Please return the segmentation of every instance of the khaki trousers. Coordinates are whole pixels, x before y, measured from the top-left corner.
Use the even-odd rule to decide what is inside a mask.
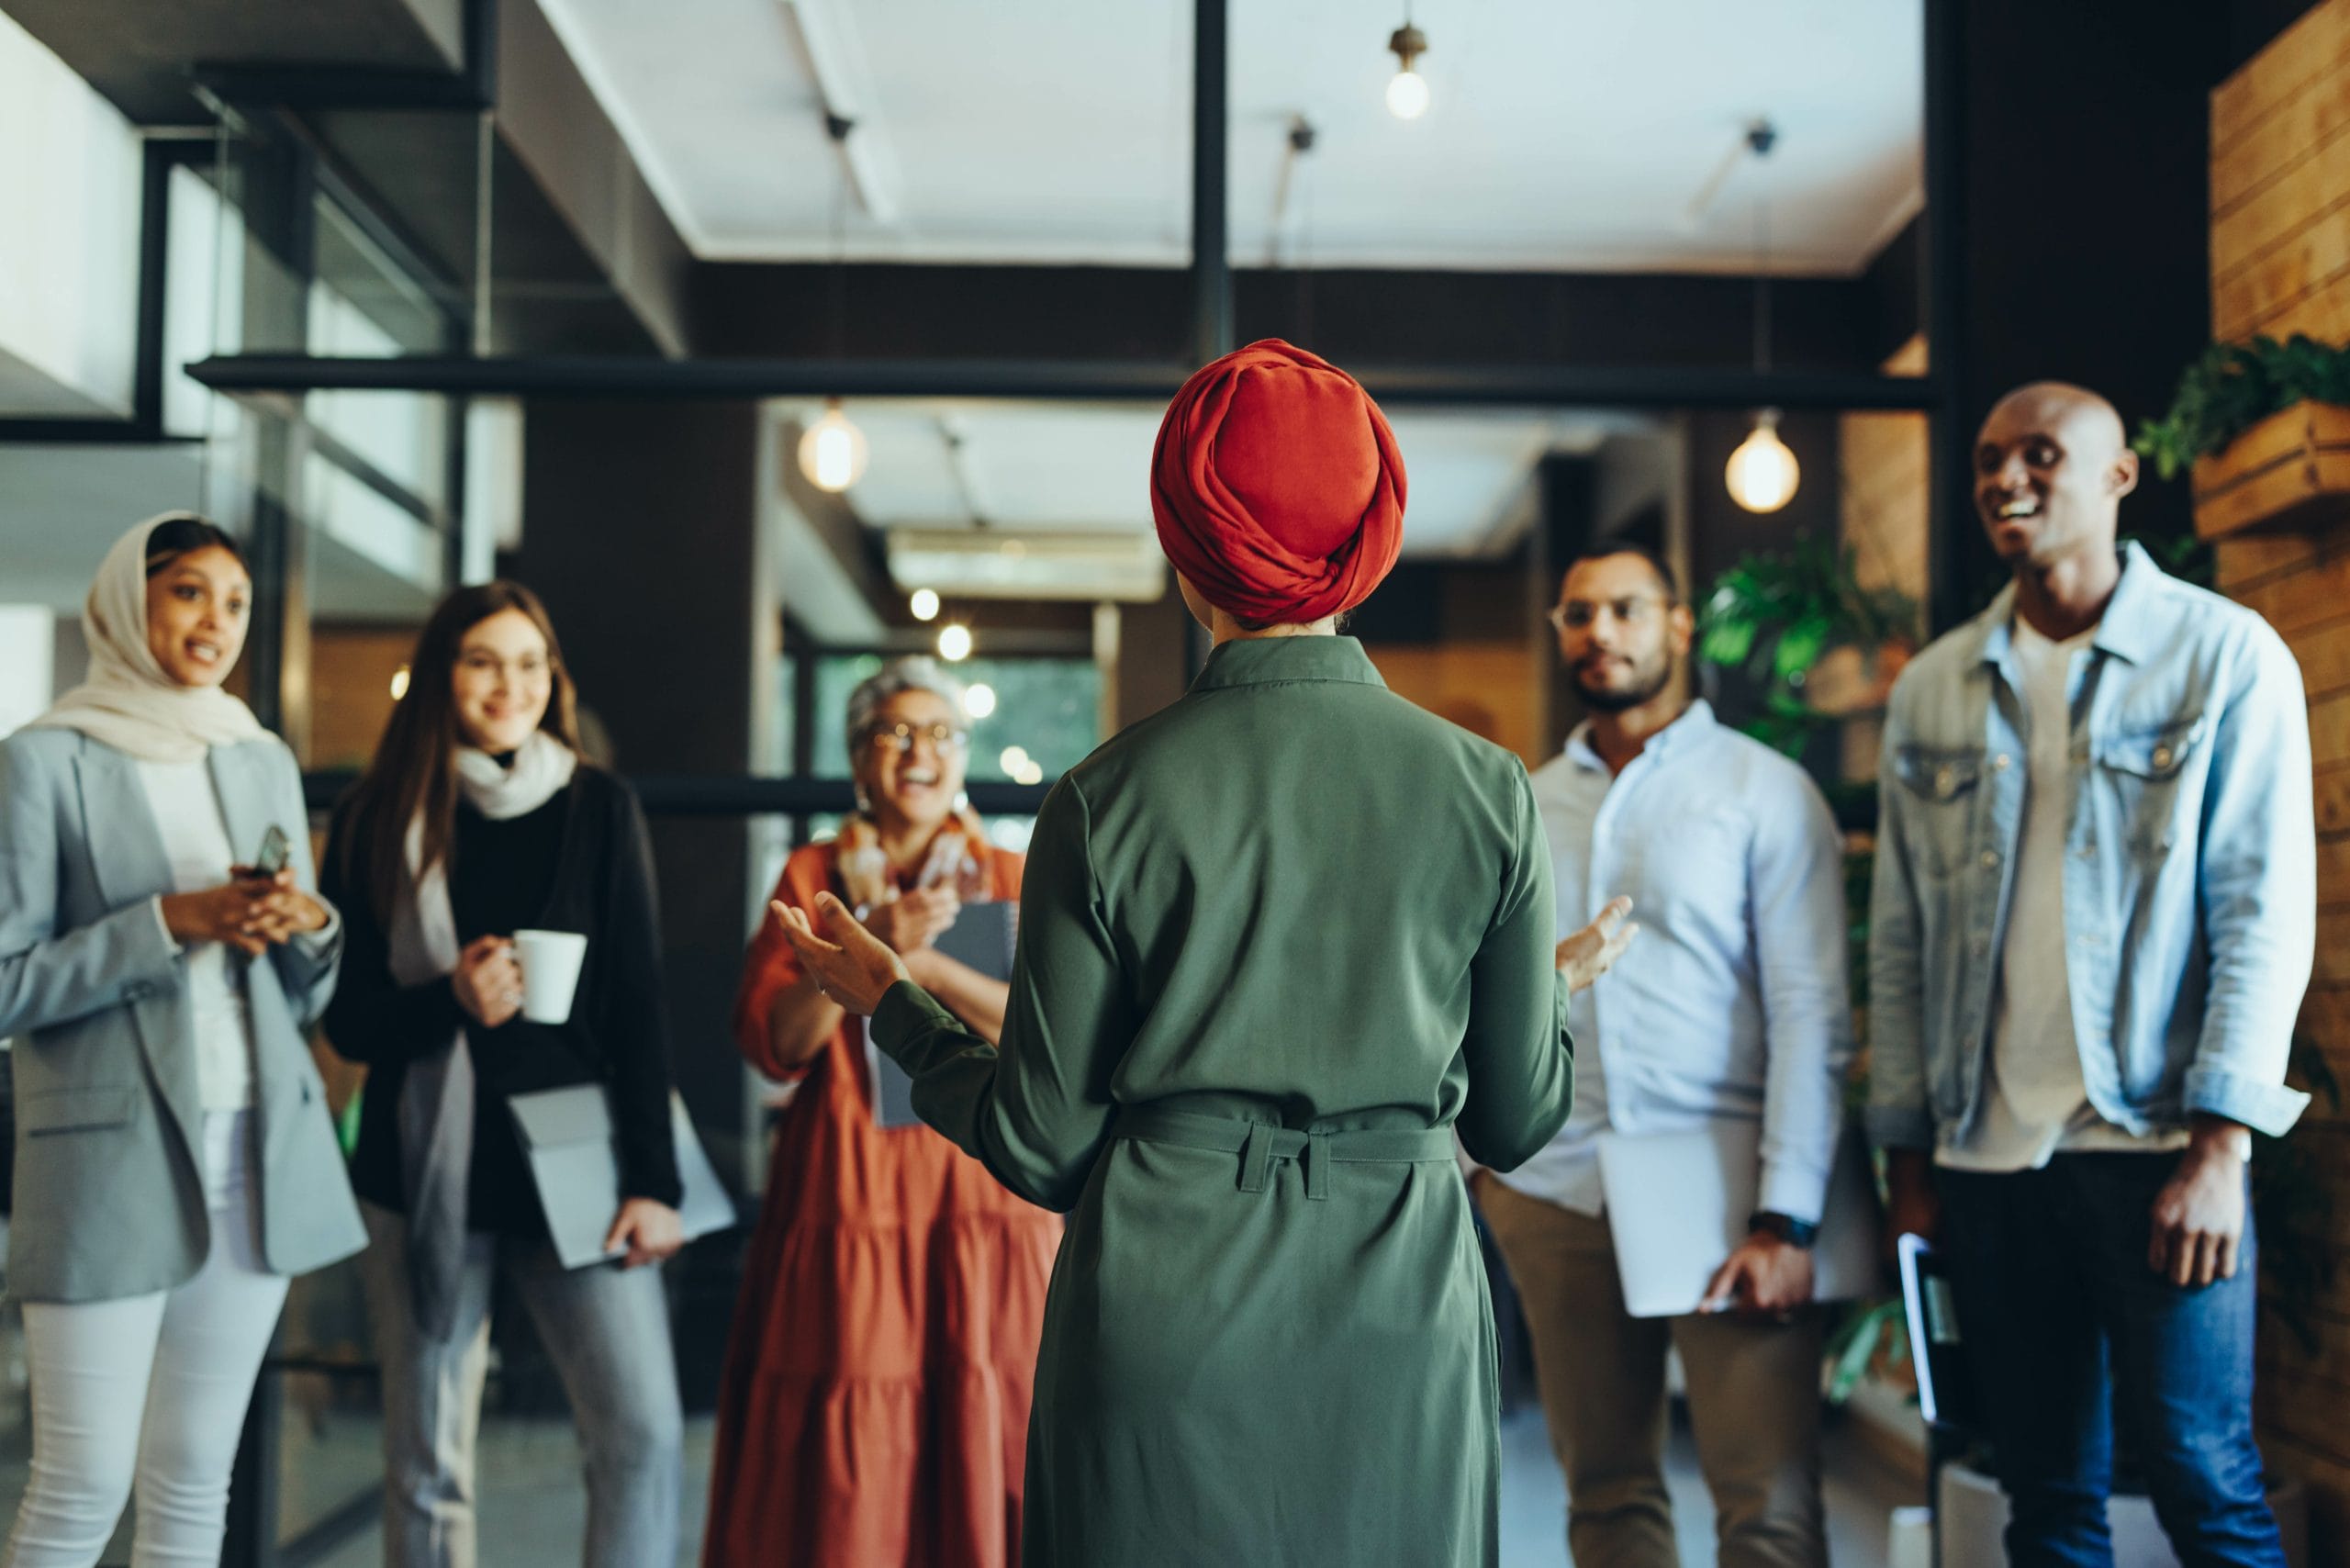
[[[1699,1463],[1716,1506],[1719,1568],[1823,1568],[1827,1561],[1819,1476],[1819,1385],[1824,1327],[1817,1308],[1798,1313],[1791,1324],[1752,1323],[1728,1316],[1634,1319],[1625,1310],[1608,1222],[1520,1194],[1485,1172],[1476,1182],[1476,1193],[1524,1304],[1548,1425],[1569,1493],[1568,1547],[1576,1568],[1680,1568],[1662,1466],[1667,1418],[1667,1348],[1680,1350]]]

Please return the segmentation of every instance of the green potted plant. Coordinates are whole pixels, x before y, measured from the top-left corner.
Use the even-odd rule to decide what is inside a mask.
[[[2198,532],[2211,539],[2255,527],[2304,528],[2350,518],[2350,352],[2299,334],[2283,342],[2264,335],[2245,343],[2215,343],[2187,371],[2165,416],[2143,423],[2133,445],[2167,479],[2190,470]]]
[[[1811,732],[1825,723],[1879,709],[1914,645],[1919,610],[1914,600],[1895,589],[1864,588],[1858,580],[1851,554],[1807,536],[1787,553],[1747,556],[1718,577],[1702,608],[1697,658],[1718,666],[1743,669],[1762,688],[1765,714],[1748,727],[1750,734],[1791,755],[1799,753]]]

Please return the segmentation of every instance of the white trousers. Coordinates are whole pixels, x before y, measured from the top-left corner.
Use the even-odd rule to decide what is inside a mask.
[[[97,1563],[133,1492],[138,1499],[132,1568],[215,1568],[219,1560],[232,1465],[253,1386],[286,1296],[287,1279],[264,1271],[255,1233],[256,1200],[249,1181],[251,1112],[207,1112],[203,1137],[212,1248],[198,1273],[169,1291],[90,1303],[27,1303],[22,1309],[33,1406],[30,1476],[9,1544],[7,1568],[89,1568]]]

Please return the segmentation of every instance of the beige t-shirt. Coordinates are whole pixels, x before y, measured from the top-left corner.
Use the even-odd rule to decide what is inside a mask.
[[[2045,637],[2020,616],[2013,621],[2011,652],[2019,674],[2027,730],[2026,799],[1996,991],[1993,1043],[1978,1114],[1972,1126],[1945,1135],[1936,1160],[1948,1168],[2004,1173],[2043,1167],[2055,1152],[2101,1150],[2156,1151],[2183,1145],[2183,1133],[2140,1138],[2105,1120],[2089,1103],[2075,1025],[2067,969],[2063,879],[2074,789],[2071,751],[2072,673],[2076,657],[2092,644],[2096,627],[2059,643]]]

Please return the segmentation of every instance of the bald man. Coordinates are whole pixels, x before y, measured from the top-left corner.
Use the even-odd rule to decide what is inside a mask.
[[[1949,1259],[1980,1421],[2011,1505],[2008,1553],[2013,1564],[2111,1564],[2106,1514],[2117,1404],[2163,1525],[2185,1564],[2283,1564],[2251,1425],[2255,1286],[2247,1173],[2251,1131],[2283,1135],[2307,1102],[2282,1083],[2296,1014],[2311,969],[2314,912],[2311,756],[2300,671],[2283,643],[2255,612],[2165,575],[2136,543],[2117,548],[2118,512],[2139,471],[2111,405],[2077,386],[2036,383],[2003,398],[1981,428],[1972,474],[1977,514],[2013,581],[1981,615],[1936,641],[1907,668],[1893,693],[1884,744],[1872,936],[1870,1130],[1888,1155],[1892,1227],[1927,1235]]]

